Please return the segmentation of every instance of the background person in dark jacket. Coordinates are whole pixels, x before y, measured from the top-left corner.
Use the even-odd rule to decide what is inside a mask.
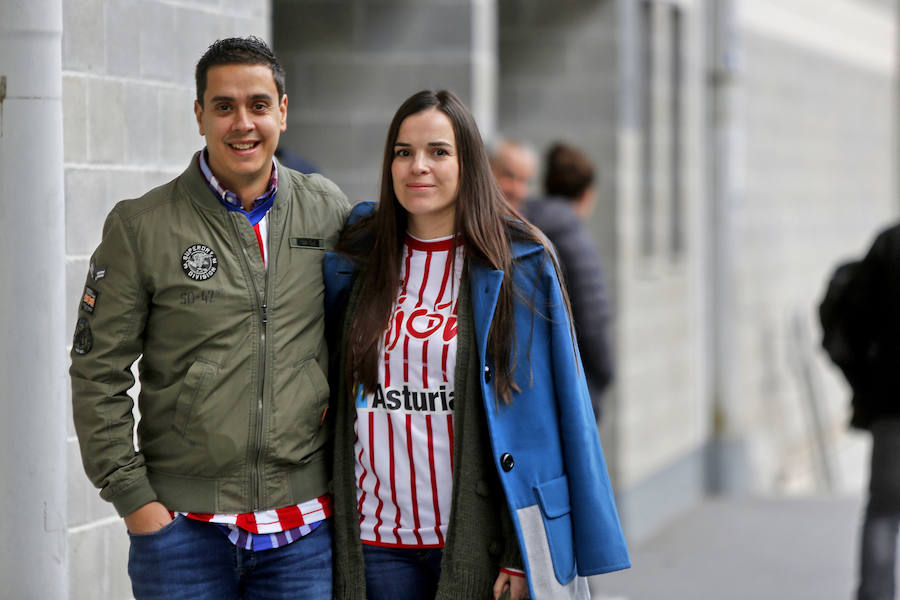
[[[595,168],[589,157],[579,149],[564,143],[556,142],[547,152],[544,170],[544,186],[547,197],[541,200],[526,199],[518,208],[522,215],[544,233],[556,248],[571,303],[577,339],[591,393],[594,411],[598,421],[601,416],[601,395],[613,378],[612,358],[606,332],[610,316],[610,311],[604,288],[601,259],[594,241],[582,221],[590,217],[595,201]],[[492,164],[498,181],[504,172],[521,172],[516,164],[508,165],[509,157],[527,157],[527,147],[509,148],[514,142],[505,142],[504,152],[494,153]]]

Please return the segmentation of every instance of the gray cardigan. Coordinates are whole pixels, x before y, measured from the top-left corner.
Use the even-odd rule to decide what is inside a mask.
[[[479,392],[477,369],[468,368],[478,364],[473,337],[473,325],[469,290],[464,272],[459,292],[454,427],[455,440],[452,503],[441,567],[441,577],[436,595],[437,599],[489,598],[501,566],[523,568],[517,540],[497,474],[490,460],[490,445],[482,400]],[[365,569],[359,530],[353,448],[355,407],[343,377],[339,377],[337,392],[332,399],[335,421],[334,476],[334,598],[365,600]],[[349,297],[345,314],[338,364],[343,365],[348,334],[346,326],[361,302],[358,278]]]

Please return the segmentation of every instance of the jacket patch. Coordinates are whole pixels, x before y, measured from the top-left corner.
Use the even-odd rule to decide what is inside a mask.
[[[206,245],[202,244],[194,244],[187,248],[182,255],[182,268],[186,276],[195,281],[205,281],[209,279],[216,273],[218,266],[218,260],[214,251]]]
[[[82,355],[86,354],[92,349],[93,343],[93,337],[89,322],[83,317],[78,319],[73,340],[73,349],[75,353]]]
[[[295,248],[309,248],[324,249],[325,247],[324,239],[318,238],[296,237],[292,237],[290,240],[290,247]]]
[[[98,282],[104,278],[105,278],[107,271],[107,266],[96,266],[93,258],[90,262],[89,273],[91,278],[94,282]]]
[[[84,289],[81,304],[81,309],[91,314],[94,312],[99,294],[99,292],[86,285]]]

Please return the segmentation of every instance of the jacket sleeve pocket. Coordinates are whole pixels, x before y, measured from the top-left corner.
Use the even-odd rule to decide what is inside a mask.
[[[563,475],[557,478],[544,482],[534,487],[535,494],[539,505],[552,560],[555,576],[560,583],[565,585],[575,577],[576,573],[570,499],[567,476]]]

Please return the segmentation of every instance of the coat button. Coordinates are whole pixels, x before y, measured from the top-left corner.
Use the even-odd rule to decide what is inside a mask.
[[[482,497],[490,497],[490,489],[486,481],[482,480],[478,480],[475,485],[475,490],[476,494]]]
[[[501,554],[503,548],[500,542],[496,540],[494,540],[489,543],[488,550],[489,554],[497,556]]]
[[[485,365],[484,370],[484,377],[485,383],[490,383],[492,379],[493,375],[493,373],[492,369],[489,365]]]
[[[512,455],[508,453],[503,453],[500,458],[501,467],[502,467],[504,471],[509,472],[513,468],[515,463],[514,459]]]

